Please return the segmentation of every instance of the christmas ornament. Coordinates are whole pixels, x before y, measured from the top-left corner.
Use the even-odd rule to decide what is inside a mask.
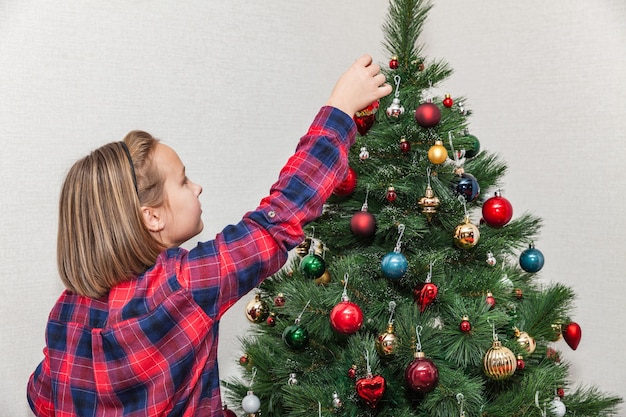
[[[415,392],[422,394],[430,392],[435,389],[438,383],[439,374],[438,369],[432,360],[426,358],[424,352],[421,351],[421,346],[420,335],[422,330],[422,326],[417,326],[416,330],[417,336],[416,353],[415,351],[413,361],[409,364],[405,370],[405,381],[409,388]]]
[[[487,225],[494,228],[500,228],[507,224],[511,219],[513,215],[513,209],[511,203],[506,198],[502,197],[500,191],[496,191],[494,196],[484,202],[482,208],[482,217]]]
[[[375,116],[377,111],[379,107],[379,101],[375,101],[364,109],[357,112],[353,118],[357,127],[358,132],[364,137],[373,125],[375,121]]]
[[[523,370],[525,367],[525,363],[522,355],[518,355],[517,358],[516,366],[516,370]]]
[[[236,413],[229,409],[228,408],[226,404],[223,404],[222,412],[223,416],[224,417],[237,417]]]
[[[472,329],[471,324],[469,320],[469,317],[465,315],[466,316],[463,316],[461,321],[459,325],[459,329],[464,333],[469,333],[471,330]]]
[[[563,398],[565,394],[564,389],[562,387],[558,387],[560,388],[557,388],[557,395],[561,398]]]
[[[440,205],[440,199],[435,195],[430,182],[430,166],[427,170],[427,177],[428,183],[425,191],[425,195],[418,200],[418,205],[421,211],[426,217],[429,222],[432,218],[437,212],[437,210]]]
[[[265,301],[261,299],[261,295],[257,292],[252,300],[248,302],[246,306],[245,313],[247,318],[250,322],[258,324],[266,320],[269,314],[269,307]]]
[[[462,167],[457,167],[455,170],[455,175],[451,182],[451,187],[453,192],[457,195],[463,196],[465,200],[469,203],[475,201],[478,197],[480,193],[480,187],[476,179],[473,175],[466,173]]]
[[[367,201],[369,193],[369,186],[366,193],[365,201],[360,211],[354,214],[350,222],[350,228],[352,232],[356,237],[363,238],[367,238],[372,236],[375,234],[377,225],[375,217],[367,211],[368,205]]]
[[[399,65],[398,59],[399,58],[395,55],[391,57],[389,64],[390,69],[397,69]]]
[[[564,404],[558,396],[555,396],[553,400],[550,402],[549,407],[550,410],[555,417],[564,417],[566,413],[566,408]]]
[[[521,268],[526,272],[535,273],[541,270],[544,264],[544,257],[541,251],[535,248],[534,244],[530,243],[528,248],[521,253],[519,259],[519,263]]]
[[[333,190],[333,194],[338,196],[343,197],[351,195],[354,191],[356,187],[357,183],[357,175],[355,171],[352,167],[348,167],[348,172],[346,178]]]
[[[450,94],[446,94],[442,103],[445,107],[450,108],[452,107],[454,102]]]
[[[393,356],[395,354],[398,342],[397,338],[394,332],[393,320],[393,316],[395,309],[396,304],[393,300],[389,304],[390,318],[388,322],[386,331],[378,335],[375,342],[375,347],[377,352],[380,356],[384,358]]]
[[[313,279],[321,277],[326,269],[326,265],[324,260],[321,256],[314,253],[309,253],[308,255],[304,256],[301,260],[299,265],[300,269],[307,278]]]
[[[464,136],[464,137],[469,138],[471,144],[464,149],[466,158],[472,158],[477,155],[480,151],[480,143],[477,137],[468,133],[466,129]]]
[[[297,378],[297,374],[295,373],[290,373],[290,375],[288,381],[288,385],[292,386],[297,384],[298,382]]]
[[[415,112],[415,118],[417,122],[421,127],[426,128],[431,128],[436,126],[440,122],[441,118],[441,111],[438,106],[434,104],[431,100],[428,100],[424,103],[420,104],[417,108]]]
[[[496,301],[491,292],[487,292],[485,299],[485,301],[490,307],[490,309],[494,307],[496,303]]]
[[[286,301],[283,293],[278,293],[274,299],[274,304],[276,307],[280,307],[284,306]]]
[[[324,246],[320,240],[314,239],[310,237],[306,237],[304,241],[297,246],[295,250],[297,255],[302,258],[303,257],[312,251],[316,254],[323,255],[324,251]]]
[[[443,146],[443,142],[440,140],[436,140],[434,145],[429,148],[428,153],[428,158],[430,162],[436,165],[444,163],[448,159],[448,154],[447,149]]]
[[[405,275],[408,268],[408,261],[404,255],[400,252],[401,248],[401,239],[404,232],[405,226],[401,223],[398,227],[399,235],[394,251],[386,254],[381,261],[381,266],[383,274],[388,278],[393,279],[398,279]]]
[[[344,279],[344,287],[342,297],[342,301],[333,308],[330,313],[330,319],[331,327],[336,331],[344,335],[350,335],[356,333],[361,328],[363,321],[363,315],[362,311],[358,305],[350,301],[347,292],[348,275],[346,272]]]
[[[309,337],[308,330],[300,325],[302,315],[310,303],[310,301],[308,301],[303,309],[296,319],[295,318],[294,324],[289,326],[285,328],[282,334],[282,338],[285,344],[289,347],[293,349],[299,349],[303,348],[307,346],[309,341]]]
[[[347,374],[349,378],[354,379],[356,376],[357,367],[356,365],[352,365],[350,369],[348,370]]]
[[[461,249],[469,249],[477,245],[480,237],[480,232],[477,226],[471,223],[469,216],[466,215],[463,222],[458,225],[455,229],[454,234],[454,242],[457,247]]]
[[[371,369],[369,361],[369,352],[365,353],[367,368],[367,374],[365,378],[358,379],[355,386],[357,394],[370,408],[375,408],[385,392],[386,386],[386,381],[381,375],[373,375]]]
[[[420,307],[420,312],[422,312],[431,304],[435,301],[438,291],[438,287],[431,282],[432,274],[432,268],[433,264],[431,262],[430,266],[430,270],[424,283],[419,283],[413,290],[413,294],[414,300]]]
[[[581,340],[582,336],[582,330],[580,326],[575,322],[571,322],[566,326],[564,331],[562,331],[562,336],[563,338],[572,350],[576,350]]]
[[[370,155],[368,149],[367,151],[367,147],[362,147],[360,148],[359,159],[362,161],[368,160]]]
[[[242,366],[247,366],[249,363],[249,356],[246,352],[246,354],[242,355],[239,360],[239,364]]]
[[[534,338],[530,336],[527,332],[520,331],[518,328],[514,327],[514,334],[517,339],[519,344],[530,354],[534,352],[536,348],[536,342]]]
[[[257,412],[260,408],[260,399],[255,395],[254,395],[253,391],[248,391],[246,396],[243,399],[241,404],[242,408],[245,412],[249,414],[253,414]]]
[[[517,361],[516,357],[511,350],[501,344],[496,333],[494,324],[492,324],[493,338],[492,346],[486,353],[483,360],[483,366],[485,374],[490,378],[496,380],[506,379],[514,374],[517,366]]]
[[[393,186],[389,186],[386,193],[386,199],[391,203],[393,203],[397,198],[397,194],[394,187]]]
[[[496,258],[495,257],[492,252],[488,252],[487,255],[486,263],[490,266],[495,266],[497,262]]]
[[[325,270],[323,274],[318,278],[314,279],[314,283],[318,285],[326,285],[331,282],[331,276],[328,270]]]
[[[406,137],[402,136],[400,140],[400,148],[401,152],[405,154],[411,151],[411,146],[410,142],[407,141]]]
[[[400,104],[399,93],[399,89],[401,77],[395,74],[394,79],[396,86],[394,97],[390,106],[386,109],[386,113],[388,117],[396,119],[403,115],[406,109]]]
[[[276,318],[275,313],[272,312],[268,317],[266,320],[267,325],[271,326],[269,327],[274,327],[276,324]]]
[[[333,406],[334,409],[337,410],[341,409],[343,406],[343,404],[337,392],[333,392],[332,396],[333,396],[332,402]]]

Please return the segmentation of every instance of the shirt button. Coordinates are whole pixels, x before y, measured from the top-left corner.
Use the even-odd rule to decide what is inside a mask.
[[[273,211],[269,211],[268,214],[268,215],[270,218],[274,218],[276,215],[275,211],[271,210]]]

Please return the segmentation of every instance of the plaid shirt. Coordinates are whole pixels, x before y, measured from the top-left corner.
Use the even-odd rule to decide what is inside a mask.
[[[287,252],[304,239],[303,226],[320,215],[324,202],[347,173],[347,154],[356,134],[354,122],[344,113],[331,107],[322,107],[308,132],[300,141],[295,153],[282,169],[278,180],[256,210],[246,214],[238,224],[228,226],[211,241],[200,243],[189,251],[175,247],[163,252],[154,266],[142,275],[117,285],[102,299],[93,299],[64,292],[51,311],[47,325],[44,358],[29,380],[27,392],[30,406],[37,416],[141,417],[146,416],[222,416],[217,357],[218,323],[225,311],[267,277],[278,270],[287,259]]]

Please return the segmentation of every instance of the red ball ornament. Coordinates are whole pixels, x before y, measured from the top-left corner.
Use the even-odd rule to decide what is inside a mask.
[[[487,292],[486,299],[485,297],[485,302],[492,308],[495,306],[496,302],[496,301],[491,292]]]
[[[461,321],[459,325],[459,329],[464,333],[468,333],[471,331],[472,327],[468,316],[463,316]]]
[[[397,198],[397,194],[394,187],[393,186],[389,186],[387,190],[386,197],[387,201],[392,202],[390,203],[394,202]]]
[[[348,370],[347,374],[349,378],[354,379],[356,376],[357,367],[356,365],[352,365],[350,369]]]
[[[354,115],[353,119],[357,127],[358,132],[363,136],[366,134],[373,125],[375,121],[375,116],[377,111],[379,107],[379,101],[375,101],[364,109],[359,111]]]
[[[572,350],[576,350],[581,340],[582,336],[582,330],[580,326],[574,322],[569,323],[562,332],[562,337],[570,347]]]
[[[370,408],[375,408],[385,392],[386,386],[386,381],[381,375],[372,376],[370,373],[366,378],[362,378],[356,381],[356,386],[355,386],[357,394]]]
[[[239,359],[239,364],[242,366],[247,366],[249,363],[250,362],[248,354],[243,354]]]
[[[418,393],[428,393],[435,389],[438,383],[438,378],[439,376],[438,369],[431,359],[426,358],[423,352],[416,352],[414,360],[409,364],[405,371],[405,381],[410,389]]]
[[[400,141],[400,148],[401,152],[406,154],[406,153],[410,152],[411,148],[411,146],[410,142],[407,141],[405,137],[402,137]]]
[[[274,313],[271,313],[269,317],[266,320],[267,325],[271,326],[269,327],[274,327],[276,324],[276,318]]]
[[[237,414],[228,408],[226,404],[224,404],[222,409],[223,417],[237,417]]]
[[[397,69],[399,65],[398,58],[397,56],[393,56],[390,61],[389,64],[390,69]]]
[[[518,355],[517,358],[517,370],[523,370],[525,367],[525,363],[522,355]]]
[[[438,106],[429,101],[419,105],[415,113],[415,118],[418,124],[422,127],[427,128],[431,128],[436,126],[440,122],[441,116],[441,111]]]
[[[372,214],[365,210],[361,210],[353,215],[350,222],[350,228],[353,234],[358,237],[363,238],[371,237],[375,234],[377,225],[375,217]]]
[[[506,198],[502,197],[500,192],[498,190],[494,196],[485,201],[482,207],[482,217],[486,224],[494,228],[500,228],[507,224],[511,219],[513,215],[513,209],[511,203]]]
[[[417,285],[413,290],[413,294],[414,300],[420,307],[420,312],[422,312],[430,305],[435,301],[438,291],[438,287],[431,282],[425,282]]]
[[[445,107],[450,108],[452,107],[454,102],[450,95],[451,94],[446,94],[444,99],[442,103]]]
[[[357,183],[357,175],[355,171],[352,167],[348,167],[348,172],[346,178],[333,190],[333,194],[342,197],[351,195],[354,191],[356,187]]]
[[[358,305],[349,301],[344,296],[343,301],[333,307],[330,313],[330,322],[333,329],[339,333],[346,335],[350,335],[356,333],[361,328],[363,321],[363,313]]]
[[[274,304],[276,307],[280,307],[284,306],[286,301],[283,293],[278,293],[274,299]]]

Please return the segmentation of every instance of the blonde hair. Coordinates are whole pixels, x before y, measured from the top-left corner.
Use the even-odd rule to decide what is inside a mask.
[[[117,284],[143,272],[154,265],[158,255],[164,248],[151,234],[143,223],[141,206],[158,207],[163,203],[163,180],[158,169],[152,162],[154,151],[158,140],[142,130],[129,132],[122,142],[113,142],[96,149],[71,167],[62,186],[59,207],[59,220],[57,242],[57,263],[60,276],[67,289],[78,294],[94,298],[101,297]]]

